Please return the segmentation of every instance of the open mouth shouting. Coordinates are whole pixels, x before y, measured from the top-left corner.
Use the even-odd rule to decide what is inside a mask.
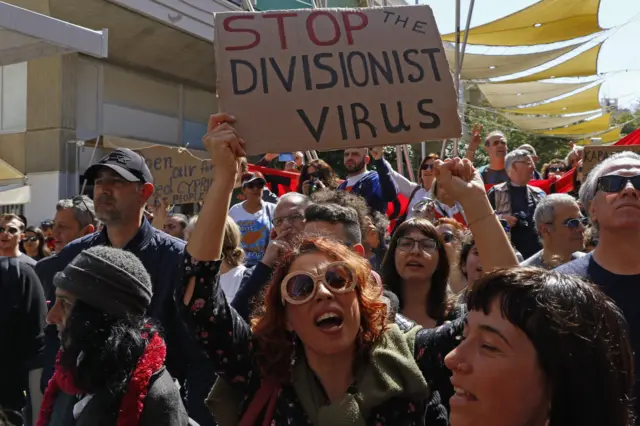
[[[342,313],[336,310],[331,310],[320,312],[315,318],[315,324],[318,328],[324,332],[329,333],[334,333],[339,332],[342,328],[344,320]]]

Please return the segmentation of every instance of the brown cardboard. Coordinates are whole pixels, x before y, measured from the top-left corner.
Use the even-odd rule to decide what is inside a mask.
[[[583,167],[583,174],[586,176],[591,170],[594,167],[599,163],[603,161],[614,153],[625,151],[629,151],[640,152],[640,145],[618,146],[609,145],[611,146],[585,146],[584,150]]]
[[[147,204],[155,205],[158,200],[164,199],[171,205],[195,203],[203,200],[213,180],[212,165],[210,160],[202,161],[195,157],[208,158],[207,152],[192,151],[193,156],[188,151],[159,146],[138,151],[144,158],[154,178],[155,192]]]
[[[215,15],[215,43],[218,99],[219,109],[237,117],[236,128],[247,143],[248,154],[333,149],[414,143],[421,141],[461,137],[461,125],[457,108],[457,99],[442,42],[431,8],[425,5],[412,6],[347,9],[316,9],[281,11],[219,13]]]

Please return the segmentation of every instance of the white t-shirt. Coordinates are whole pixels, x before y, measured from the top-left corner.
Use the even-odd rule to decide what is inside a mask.
[[[232,302],[241,284],[242,279],[244,273],[247,268],[243,265],[240,265],[224,273],[219,275],[219,282],[222,289],[224,293],[228,303]]]
[[[244,208],[245,201],[235,205],[230,208],[228,214],[235,222],[239,226],[241,233],[241,246],[246,254],[246,265],[251,266],[256,264],[262,259],[265,250],[268,243],[275,211],[275,204],[262,201],[262,209],[252,214],[247,212]]]
[[[354,186],[364,177],[369,173],[371,172],[369,171],[366,171],[354,176],[349,177],[345,180],[347,181],[345,190],[349,192],[350,192],[353,187]]]

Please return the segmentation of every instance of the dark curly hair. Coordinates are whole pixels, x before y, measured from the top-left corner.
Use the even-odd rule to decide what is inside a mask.
[[[303,193],[303,183],[311,179],[311,177],[308,171],[309,167],[315,168],[319,179],[323,182],[327,189],[336,189],[339,185],[339,179],[337,175],[329,164],[322,160],[318,159],[311,161],[303,166],[299,176],[298,185],[296,192]]]
[[[345,246],[332,240],[320,237],[306,238],[299,241],[283,255],[275,270],[265,295],[263,307],[257,312],[252,321],[253,336],[257,344],[256,358],[263,375],[274,375],[281,379],[289,379],[291,354],[294,349],[291,332],[286,328],[286,312],[281,300],[281,282],[288,273],[293,262],[300,256],[311,253],[323,253],[332,260],[348,262],[355,272],[357,281],[356,291],[360,306],[361,322],[361,331],[358,335],[357,342],[359,358],[367,354],[373,344],[379,340],[384,332],[387,319],[387,304],[381,299],[382,289],[371,274],[371,268],[366,260]]]
[[[131,375],[148,342],[142,335],[147,331],[149,337],[160,331],[153,324],[149,329],[147,318],[130,316],[126,319],[120,319],[105,313],[77,299],[66,323],[66,326],[61,335],[63,346],[60,361],[62,367],[74,373],[75,386],[90,394],[105,390],[111,395],[117,398],[125,392]]]

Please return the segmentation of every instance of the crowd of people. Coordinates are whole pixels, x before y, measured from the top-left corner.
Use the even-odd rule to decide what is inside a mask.
[[[53,220],[32,228],[22,216],[5,214],[0,221],[0,373],[0,400],[6,424],[48,426],[122,425],[287,425],[632,426],[639,408],[635,370],[640,344],[640,307],[634,297],[640,294],[640,155],[620,152],[599,163],[586,177],[581,173],[582,151],[578,149],[536,171],[536,150],[528,144],[509,151],[505,134],[490,131],[483,141],[490,163],[476,171],[472,162],[482,142],[482,126],[474,127],[466,158],[441,159],[433,153],[422,160],[415,183],[393,170],[380,148],[344,150],[345,178],[341,179],[326,162],[296,154],[286,170],[300,174],[297,190],[277,197],[262,174],[248,171],[243,139],[234,128],[231,115],[213,114],[203,143],[213,163],[213,182],[194,217],[173,212],[164,201],[150,210],[147,206],[154,193],[153,177],[140,154],[120,148],[87,169],[85,177],[93,185],[93,197],[79,196],[57,203]],[[529,182],[575,169],[574,193],[547,194]],[[401,194],[409,201],[405,213],[389,218],[388,208]],[[266,154],[263,166],[278,154]]]

